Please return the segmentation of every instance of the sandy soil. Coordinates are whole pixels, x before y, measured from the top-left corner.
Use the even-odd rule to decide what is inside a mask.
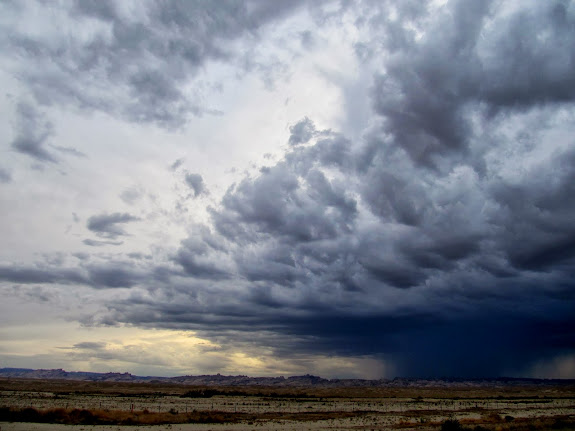
[[[497,423],[505,424],[505,417],[510,415],[515,420],[560,417],[570,417],[575,419],[575,392],[564,391],[553,396],[538,396],[536,391],[527,394],[519,391],[502,396],[500,392],[483,392],[475,398],[469,392],[464,399],[455,395],[450,399],[444,389],[436,393],[429,391],[423,392],[427,397],[399,396],[376,396],[360,398],[351,390],[348,397],[339,393],[337,397],[319,397],[295,398],[276,396],[226,396],[218,395],[211,398],[183,398],[180,393],[158,392],[127,393],[120,390],[114,393],[93,392],[93,388],[70,391],[56,391],[10,390],[3,389],[0,393],[0,406],[20,408],[32,407],[38,410],[56,408],[98,410],[118,410],[140,412],[144,410],[162,413],[172,412],[189,413],[195,411],[246,413],[261,415],[273,413],[274,419],[260,419],[228,424],[185,424],[133,426],[70,425],[0,422],[0,431],[149,431],[170,430],[174,431],[275,430],[355,430],[410,429],[424,430],[439,429],[439,424],[448,419],[457,419],[463,422],[475,420],[475,424],[487,424],[492,430],[498,427]],[[309,414],[317,413],[334,414],[334,412],[346,412],[353,417],[316,420],[285,420],[287,414],[304,418]]]

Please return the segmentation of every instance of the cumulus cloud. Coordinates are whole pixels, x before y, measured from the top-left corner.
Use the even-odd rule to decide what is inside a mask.
[[[185,178],[185,182],[192,191],[195,198],[201,195],[206,193],[207,191],[203,178],[200,174],[192,173],[186,173]]]
[[[78,1],[58,6],[39,2],[29,5],[41,16],[51,15],[55,18],[46,24],[44,35],[28,30],[34,27],[33,15],[26,15],[27,9],[10,2],[3,7],[10,19],[4,22],[11,37],[2,39],[4,52],[20,57],[21,61],[14,71],[33,94],[37,103],[44,105],[58,104],[88,111],[98,111],[120,116],[131,123],[154,123],[162,127],[179,128],[192,116],[198,116],[215,111],[204,100],[201,83],[191,86],[206,63],[215,61],[237,63],[243,61],[229,44],[238,39],[248,40],[262,26],[298,6],[298,2],[284,2],[281,7],[266,7],[258,2],[233,1],[217,4],[196,1],[167,3],[145,2],[139,5],[137,13],[127,6],[108,1]],[[65,32],[83,36],[67,38]],[[17,26],[15,22],[25,22],[31,25]]]
[[[440,156],[454,152],[463,155],[469,150],[472,118],[469,111],[478,110],[490,115],[505,115],[510,111],[548,104],[573,101],[573,76],[569,71],[573,65],[572,60],[563,61],[560,52],[572,52],[574,48],[565,46],[565,42],[574,36],[572,27],[568,23],[573,19],[572,12],[563,2],[512,4],[499,5],[488,0],[470,4],[455,2],[430,24],[421,40],[409,43],[395,55],[386,72],[377,77],[374,89],[374,108],[385,120],[385,126],[398,145],[408,153],[414,162],[430,166],[438,165]]]
[[[108,214],[104,213],[99,215],[91,216],[87,222],[87,228],[99,236],[104,238],[115,239],[120,236],[126,236],[127,234],[121,225],[124,224],[140,220],[139,218],[127,213],[114,213]]]
[[[125,262],[123,263],[117,263],[112,262],[104,264],[88,266],[89,282],[92,285],[96,287],[107,287],[112,288],[127,287],[131,287],[137,284],[142,278],[142,274],[136,269]]]
[[[296,145],[309,142],[309,141],[314,135],[315,131],[315,127],[313,123],[310,119],[306,117],[297,123],[290,127],[290,132],[289,145]]]

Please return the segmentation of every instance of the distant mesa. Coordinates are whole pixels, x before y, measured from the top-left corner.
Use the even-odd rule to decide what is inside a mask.
[[[302,376],[281,377],[252,377],[241,375],[237,376],[209,375],[168,377],[146,376],[136,376],[127,372],[121,373],[68,372],[62,369],[36,369],[14,368],[0,368],[0,378],[48,379],[105,382],[124,382],[165,384],[166,383],[203,386],[250,386],[295,387],[406,387],[491,387],[495,385],[516,386],[531,386],[535,385],[546,386],[569,385],[575,384],[575,379],[552,379],[510,378],[506,377],[469,379],[459,378],[401,378],[372,380],[362,379],[328,379],[307,374]]]

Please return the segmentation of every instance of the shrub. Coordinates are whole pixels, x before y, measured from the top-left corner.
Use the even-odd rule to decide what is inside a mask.
[[[551,426],[551,428],[555,430],[557,429],[561,429],[565,428],[569,426],[562,418],[557,418],[553,423]]]
[[[26,422],[41,422],[40,417],[41,419],[41,416],[39,412],[35,409],[30,407],[31,408],[26,408],[21,410],[19,413],[19,421]]]
[[[68,419],[68,414],[65,409],[61,408],[55,408],[57,409],[52,409],[42,412],[41,416],[42,418],[42,422],[51,423],[67,423]],[[37,413],[40,415],[40,412]]]
[[[491,423],[493,424],[502,422],[503,419],[502,418],[498,413],[494,412],[490,412],[483,415],[484,422]]]
[[[449,419],[444,422],[441,427],[441,431],[460,431],[464,430],[459,421],[455,419]]]
[[[69,414],[68,423],[75,424],[93,424],[97,423],[96,417],[90,411],[83,409],[73,409]]]
[[[13,420],[13,411],[8,407],[0,407],[0,421],[8,422],[12,422]]]

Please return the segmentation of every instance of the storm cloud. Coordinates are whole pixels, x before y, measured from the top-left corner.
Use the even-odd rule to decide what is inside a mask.
[[[297,6],[299,2],[286,2],[280,7],[267,7],[261,2],[227,1],[219,5],[198,1],[166,3],[160,2],[143,2],[134,14],[129,6],[110,1],[90,1],[71,2],[57,9],[39,2],[29,7],[40,15],[54,13],[55,19],[51,22],[44,22],[50,29],[42,36],[14,23],[25,19],[34,24],[34,17],[16,3],[8,2],[3,5],[7,18],[4,22],[7,37],[3,38],[3,50],[22,59],[19,64],[11,64],[15,73],[25,82],[37,102],[42,105],[61,104],[88,111],[98,111],[120,116],[130,122],[154,123],[167,128],[180,127],[191,117],[215,112],[205,99],[202,84],[196,85],[189,92],[184,88],[197,77],[199,70],[210,62],[229,62],[240,63],[244,61],[229,44],[238,39],[245,39],[257,32],[259,28]],[[81,37],[65,39],[64,32],[78,32],[83,28],[89,30]],[[30,146],[23,142],[18,146],[25,149]],[[39,155],[44,153],[32,150],[28,153]],[[58,22],[63,24],[64,28],[56,28]]]
[[[478,376],[530,375],[537,365],[574,355],[575,339],[575,139],[575,47],[575,6],[566,1],[484,2],[370,2],[350,3],[281,2],[201,2],[143,3],[132,15],[118,3],[78,2],[57,11],[73,27],[90,22],[92,32],[63,46],[56,31],[50,43],[14,28],[9,51],[21,54],[23,64],[51,62],[50,74],[34,67],[21,76],[37,103],[18,105],[13,150],[42,162],[58,162],[48,143],[58,138],[38,107],[54,105],[113,115],[132,127],[146,127],[131,149],[136,155],[147,134],[162,133],[159,145],[128,159],[130,169],[141,157],[142,171],[118,172],[115,193],[84,210],[87,229],[99,238],[83,240],[85,259],[2,264],[0,280],[13,284],[79,285],[97,292],[113,291],[113,299],[101,298],[97,310],[81,318],[84,324],[186,330],[239,350],[253,345],[281,358],[326,356],[376,359],[400,376]],[[322,81],[320,110],[289,116],[291,104]],[[301,81],[277,91],[267,80],[270,72],[286,67],[285,77],[298,76]],[[205,93],[228,105],[231,113],[200,122],[213,108]],[[245,153],[254,154],[253,135],[267,154],[246,166],[237,162]],[[260,107],[265,93],[250,94],[256,86],[281,101],[272,110]],[[204,70],[229,73],[221,83],[208,82]],[[104,350],[105,344],[87,341],[73,346],[78,350]],[[254,75],[258,84],[246,90],[227,85],[232,77],[247,85]],[[226,149],[208,158],[205,141]],[[183,140],[178,133],[193,116],[196,122]],[[94,77],[116,92],[85,84]],[[234,92],[246,91],[245,102],[233,105]],[[269,132],[276,118],[288,118],[277,131]],[[12,4],[6,8],[18,16],[23,10]],[[133,136],[120,128],[121,143]],[[127,229],[138,220],[138,235]],[[245,120],[251,108],[255,113],[253,123]],[[249,57],[266,58],[256,67]],[[306,34],[306,44],[290,36]],[[229,125],[230,131],[218,136],[217,131]],[[329,60],[319,54],[331,48]]]

